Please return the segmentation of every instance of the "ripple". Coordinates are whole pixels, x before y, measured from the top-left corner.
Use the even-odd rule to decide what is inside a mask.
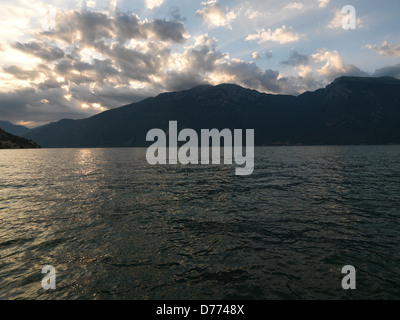
[[[318,299],[397,299],[400,295],[400,254],[397,246],[400,235],[400,156],[400,148],[396,146],[366,147],[276,147],[256,148],[256,166],[253,176],[237,177],[230,166],[149,166],[145,161],[145,149],[32,150],[9,153],[1,152],[0,205],[0,298],[6,299]],[[44,293],[40,286],[42,266],[53,264],[57,270],[57,291]],[[356,266],[358,279],[356,292],[350,293],[341,289],[341,268],[348,264]]]

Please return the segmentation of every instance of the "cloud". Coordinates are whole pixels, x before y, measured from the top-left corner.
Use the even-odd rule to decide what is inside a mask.
[[[18,42],[2,47],[2,54],[17,54],[27,62],[21,65],[11,64],[3,64],[0,78],[3,83],[2,88],[13,87],[13,91],[8,94],[2,93],[0,99],[1,113],[7,114],[10,120],[27,120],[30,116],[33,122],[53,121],[56,113],[60,117],[83,118],[109,108],[116,107],[165,90],[164,82],[168,77],[167,70],[171,60],[171,45],[187,42],[187,31],[182,22],[157,19],[150,20],[141,20],[137,15],[118,13],[112,16],[102,12],[81,11],[76,10],[60,12],[57,16],[57,23],[54,30],[35,32],[35,39],[25,43]],[[6,108],[2,103],[7,103],[14,98],[13,109]],[[25,97],[16,99],[15,92],[21,92]],[[16,119],[17,115],[24,115],[25,119]],[[207,59],[197,65],[207,65]],[[49,101],[44,105],[40,101]],[[210,54],[206,58],[211,59]]]
[[[295,2],[291,2],[293,3],[289,3],[286,7],[285,5],[284,9],[296,9],[301,10],[304,6],[304,4],[303,3]]]
[[[330,0],[316,0],[320,3],[317,5],[321,8],[323,8],[327,6],[329,4]]]
[[[378,77],[385,77],[389,76],[390,77],[394,77],[400,79],[400,64],[398,64],[394,66],[389,66],[379,69],[376,70],[373,74],[373,76]]]
[[[343,15],[341,10],[335,10],[334,16],[327,26],[330,29],[341,29],[342,27],[342,25]]]
[[[266,58],[268,60],[272,58],[273,54],[272,50],[268,50],[270,51],[263,52],[262,57]]]
[[[23,52],[33,55],[42,59],[48,62],[57,60],[63,58],[65,54],[64,51],[57,47],[46,44],[42,42],[34,41],[27,43],[23,44],[18,42],[13,45],[14,48]]]
[[[310,57],[291,50],[287,60],[280,62],[287,66],[284,74],[275,67],[261,67],[262,59],[271,59],[273,53],[267,45],[252,48],[252,62],[230,57],[229,53],[220,51],[217,39],[207,34],[189,35],[179,10],[175,7],[164,11],[170,19],[144,19],[133,13],[129,13],[89,10],[86,5],[81,9],[58,11],[54,28],[45,30],[34,28],[26,30],[26,36],[13,37],[12,41],[3,40],[0,46],[1,50],[0,81],[2,93],[0,91],[0,114],[11,121],[31,121],[35,124],[67,118],[85,118],[104,110],[135,102],[162,92],[183,90],[201,84],[233,83],[268,93],[296,94],[321,87],[326,81],[341,75],[366,75],[355,66],[345,64],[336,51],[321,50]],[[258,25],[273,15],[262,8],[266,3],[243,3],[231,9],[214,0],[202,4],[202,8],[197,13],[209,27],[231,28],[234,23],[242,28],[236,39],[261,43],[270,42],[285,44],[300,41],[303,35],[284,25],[275,29],[260,29],[255,33],[245,37]],[[282,9],[282,4],[274,4],[284,15],[269,24],[280,26],[289,15],[299,14],[296,2],[292,2],[292,11]],[[398,65],[377,70],[376,74],[397,74]],[[229,39],[225,39],[223,48],[232,47]],[[244,53],[232,52],[238,56],[248,55],[247,48]],[[256,21],[249,23],[249,13]],[[311,62],[321,64],[316,67]]]
[[[172,21],[185,22],[186,20],[186,18],[182,17],[179,8],[175,6],[174,6],[169,9],[169,16],[170,16]]]
[[[280,44],[284,44],[294,42],[296,42],[300,40],[301,35],[300,35],[293,31],[292,27],[288,28],[283,24],[282,28],[277,28],[274,32],[270,29],[266,30],[263,28],[257,31],[257,33],[255,34],[248,35],[245,40],[248,41],[256,41],[260,44],[268,41],[279,42]]]
[[[18,66],[12,65],[13,66],[4,67],[2,68],[4,72],[12,75],[17,79],[25,80],[34,79],[40,76],[41,72],[39,69],[34,70],[24,69],[23,69]]]
[[[236,13],[233,11],[229,11],[228,7],[224,7],[216,0],[212,0],[207,2],[202,2],[203,8],[196,11],[196,15],[202,19],[206,23],[211,27],[225,27],[230,29],[232,28],[230,24],[236,17]]]
[[[260,52],[253,52],[252,55],[252,59],[254,60],[267,59],[267,60],[271,59],[273,54],[272,50],[268,50],[270,51]]]
[[[187,37],[186,33],[186,29],[181,22],[156,19],[151,22],[144,25],[144,29],[147,30],[148,34],[153,35],[157,40],[167,41],[175,43],[182,43],[186,41]]]
[[[150,21],[144,20],[140,20],[138,16],[134,14],[119,13],[116,17],[110,17],[104,13],[88,11],[74,11],[61,12],[57,17],[57,24],[54,30],[42,32],[41,38],[56,41],[62,41],[68,45],[81,43],[82,44],[92,45],[98,41],[116,39],[121,42],[133,39],[152,39],[172,42],[175,43],[182,43],[186,41],[187,37],[187,31],[183,23],[176,21],[154,19]]]
[[[171,66],[172,70],[168,72],[165,82],[169,90],[180,90],[192,87],[199,84],[208,83],[215,85],[217,84],[229,82],[266,92],[281,92],[282,89],[279,82],[279,71],[275,70],[261,70],[254,62],[248,62],[238,59],[230,59],[228,55],[217,50],[217,40],[205,34],[197,37],[193,46],[188,48],[182,55],[176,55],[172,57],[171,62],[176,64]],[[266,52],[264,56],[268,56],[271,52]]]
[[[265,92],[278,93],[282,90],[279,83],[279,77],[280,73],[276,70],[272,70],[268,69],[263,71],[253,62],[249,63],[239,59],[232,59],[231,61],[227,61],[222,63],[217,66],[216,70],[216,74],[221,74],[228,78],[232,79],[234,83],[250,88],[251,88]]]
[[[346,65],[336,50],[332,51],[328,51],[327,49],[320,49],[317,53],[312,55],[313,60],[317,62],[325,62],[324,66],[317,70],[318,74],[329,81],[333,81],[337,77],[345,75],[350,76],[367,76],[367,73],[363,72],[358,68],[353,65]]]
[[[366,48],[376,51],[379,55],[393,57],[400,56],[400,44],[389,44],[389,43],[385,41],[380,45],[367,45]]]
[[[260,58],[260,53],[258,52],[253,52],[252,55],[252,59],[255,60],[259,60]]]
[[[309,59],[307,55],[302,55],[300,54],[296,51],[291,51],[289,58],[286,60],[281,62],[281,64],[286,65],[293,66],[306,65],[309,63]]]
[[[327,26],[327,28],[332,29],[341,29],[345,30],[343,27],[342,23],[343,19],[346,15],[342,13],[342,11],[338,9],[334,11],[334,16]],[[364,19],[358,18],[356,20],[356,26],[358,29],[365,28],[363,20]]]
[[[57,121],[61,118],[79,118],[87,116],[87,114],[69,103],[63,103],[63,94],[62,90],[49,90],[39,93],[33,89],[27,89],[25,90],[21,90],[11,93],[0,93],[0,101],[2,117],[9,119],[10,121],[17,122],[21,120],[27,120],[32,121],[35,123],[41,123],[49,121]],[[46,101],[49,103],[44,103]]]
[[[145,3],[147,8],[151,10],[159,7],[166,1],[164,0],[146,0]]]

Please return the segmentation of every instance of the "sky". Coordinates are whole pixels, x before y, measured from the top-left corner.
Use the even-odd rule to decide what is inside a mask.
[[[339,76],[392,76],[400,79],[400,1],[396,0],[311,0],[279,1],[263,0],[233,1],[217,0],[203,1],[181,0],[54,0],[0,0],[0,119],[31,127],[67,118],[74,119],[84,118],[164,92],[183,90],[202,84],[233,83],[265,93],[298,95],[306,91],[312,91],[325,86]],[[351,22],[347,12],[342,13],[342,7],[352,5],[355,9],[355,29],[344,28],[342,22]]]

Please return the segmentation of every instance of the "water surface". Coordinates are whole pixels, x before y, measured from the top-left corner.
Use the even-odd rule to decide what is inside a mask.
[[[68,149],[0,150],[0,299],[32,299],[400,299],[400,146],[347,146],[343,147],[275,147],[255,148],[255,173],[246,177],[235,176],[235,166],[149,166],[145,159],[145,149]],[[49,263],[57,269],[57,290],[47,292],[41,288],[41,268]],[[341,268],[351,264],[357,269],[357,290],[346,291],[341,288]]]

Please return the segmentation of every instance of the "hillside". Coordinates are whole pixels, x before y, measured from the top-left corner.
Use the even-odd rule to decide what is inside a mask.
[[[15,149],[36,148],[40,148],[40,146],[35,143],[34,142],[21,137],[16,136],[6,132],[4,130],[0,129],[0,149]]]

